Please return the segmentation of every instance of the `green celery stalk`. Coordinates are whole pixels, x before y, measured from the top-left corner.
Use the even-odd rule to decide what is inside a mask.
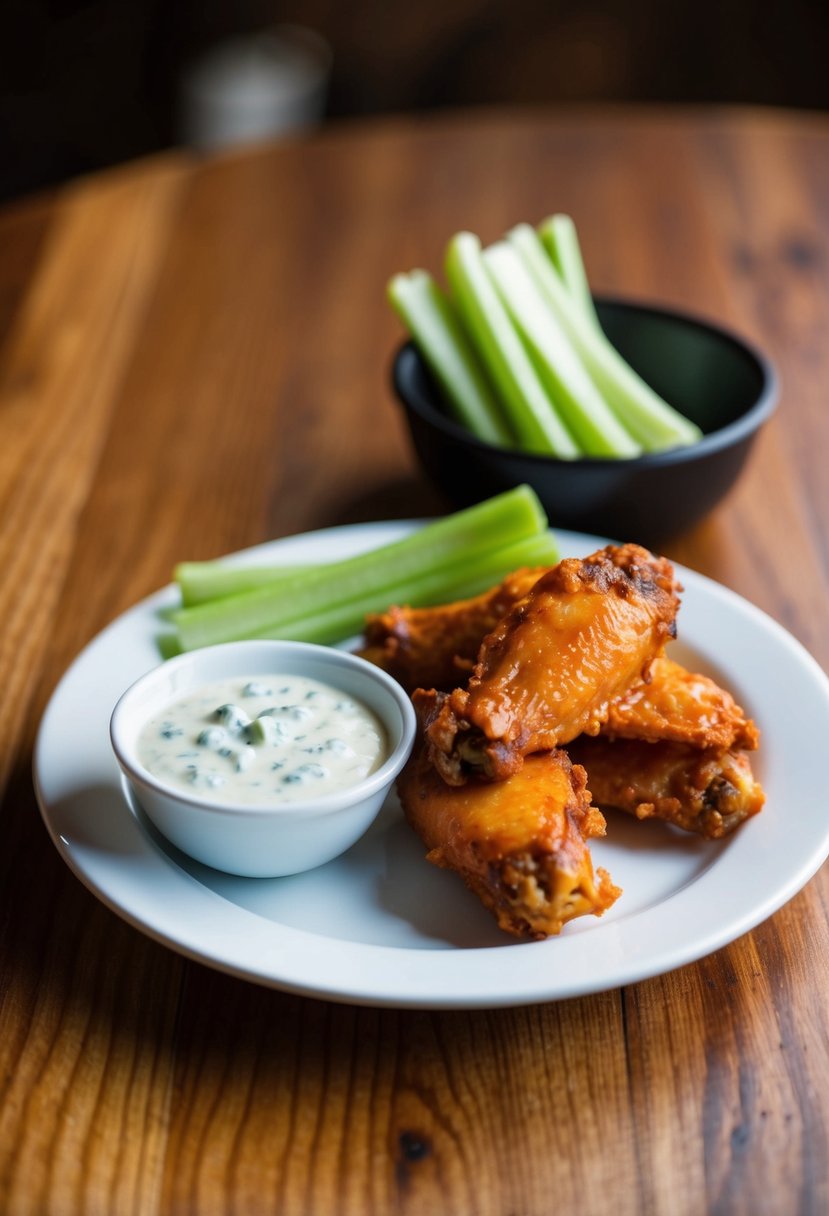
[[[456,306],[468,333],[499,392],[503,410],[520,444],[528,450],[572,459],[580,455],[577,446],[559,417],[486,271],[478,238],[473,233],[461,232],[452,237],[447,250],[446,273]]]
[[[557,214],[547,218],[539,225],[538,233],[564,285],[587,319],[601,332],[601,328],[596,311],[583,260],[575,224],[569,215]]]
[[[559,559],[558,546],[550,533],[544,534],[495,550],[476,562],[434,572],[416,581],[391,586],[382,593],[368,593],[349,602],[323,608],[318,612],[293,619],[262,630],[250,636],[312,642],[328,645],[356,635],[362,631],[366,615],[373,612],[382,612],[392,604],[405,604],[411,607],[421,607],[452,602],[482,593],[502,580],[507,574],[521,567],[554,566]]]
[[[536,495],[529,486],[520,486],[434,522],[396,542],[345,560],[299,572],[272,587],[264,587],[180,610],[172,615],[184,650],[253,635],[260,630],[351,601],[370,592],[381,593],[381,600],[388,587],[405,585],[439,569],[457,567],[459,563],[477,560],[493,549],[539,534],[546,528],[547,519]]]
[[[187,607],[266,586],[275,586],[312,567],[291,565],[281,566],[244,566],[217,560],[211,561],[179,563],[175,568],[173,577],[180,589],[183,605]]]
[[[562,283],[535,230],[527,223],[510,230],[506,239],[521,257],[597,387],[617,417],[646,451],[659,451],[696,442],[703,434],[698,427],[663,400],[626,362],[601,331],[597,330],[581,309],[574,307],[570,295]]]
[[[585,455],[603,457],[633,457],[641,454],[641,448],[624,427],[602,397],[516,249],[502,240],[484,251],[484,262],[516,327],[529,349],[550,392],[557,402],[567,425]]]
[[[431,276],[424,270],[415,270],[394,276],[388,285],[388,298],[408,330],[418,349],[438,382],[454,417],[479,439],[496,445],[513,446],[513,437],[494,394],[450,302]]]
[[[177,634],[170,632],[166,632],[158,635],[156,641],[161,658],[165,661],[182,653],[181,646]]]

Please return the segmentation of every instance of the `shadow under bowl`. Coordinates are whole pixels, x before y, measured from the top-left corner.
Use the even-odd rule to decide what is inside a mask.
[[[449,416],[430,372],[412,342],[404,344],[395,355],[392,373],[394,390],[404,410],[415,451],[427,475],[456,507],[471,504],[524,482],[534,487],[553,526],[591,532],[650,545],[687,530],[709,513],[737,481],[758,431],[777,406],[777,375],[768,358],[746,341],[716,324],[667,309],[600,297],[595,303],[602,327],[615,348],[652,388],[703,430],[703,439],[692,445],[630,459],[582,458],[571,461],[495,446],[478,440]]]

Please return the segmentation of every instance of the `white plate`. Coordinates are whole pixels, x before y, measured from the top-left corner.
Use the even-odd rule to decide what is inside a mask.
[[[35,754],[35,782],[44,821],[67,864],[102,901],[138,928],[184,954],[238,976],[289,991],[360,1004],[433,1008],[495,1007],[552,1000],[601,991],[666,972],[721,948],[769,916],[804,886],[829,853],[829,817],[824,790],[823,751],[829,732],[829,680],[807,652],[781,627],[735,594],[691,571],[679,570],[685,589],[674,653],[682,662],[719,678],[758,722],[763,741],[754,766],[767,791],[766,809],[725,842],[706,842],[653,821],[639,823],[620,814],[609,819],[608,837],[591,845],[595,863],[605,866],[625,893],[603,918],[579,918],[554,940],[523,944],[506,937],[455,875],[430,866],[392,797],[367,835],[344,856],[311,873],[280,879],[243,879],[220,874],[185,857],[161,839],[125,797],[108,740],[109,715],[123,689],[158,662],[159,611],[177,601],[172,587],[145,600],[111,624],[79,656],[56,689],[42,722]],[[416,525],[393,522],[327,530],[247,550],[239,560],[325,561],[396,539]],[[596,538],[557,532],[563,555],[586,554],[602,543]]]

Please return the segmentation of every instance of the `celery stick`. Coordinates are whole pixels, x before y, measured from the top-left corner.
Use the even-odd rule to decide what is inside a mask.
[[[550,567],[559,560],[558,548],[551,534],[546,533],[494,551],[478,563],[437,571],[416,581],[389,587],[384,592],[367,594],[349,602],[323,608],[318,612],[265,628],[249,636],[259,638],[273,638],[331,644],[361,633],[367,613],[383,611],[392,604],[404,604],[414,607],[442,604],[480,594],[502,580],[507,574],[520,567]]]
[[[258,630],[352,600],[370,591],[383,592],[387,587],[413,581],[441,567],[455,568],[462,561],[474,561],[493,549],[540,533],[546,526],[546,516],[534,492],[527,486],[519,486],[474,506],[445,517],[400,540],[370,552],[296,574],[273,587],[266,587],[177,611],[173,616],[185,649],[255,634]]]
[[[156,639],[156,643],[162,660],[167,660],[183,652],[177,635],[172,632],[159,634]]]
[[[579,456],[578,448],[559,417],[520,340],[486,271],[478,238],[471,233],[461,232],[452,237],[447,250],[446,272],[460,316],[478,352],[499,392],[503,409],[521,445],[530,451],[570,458]]]
[[[513,436],[467,337],[449,301],[430,275],[422,270],[414,270],[407,274],[397,274],[388,285],[388,298],[406,326],[417,347],[442,389],[453,416],[479,439],[496,445],[512,446]]]
[[[597,330],[601,330],[583,261],[575,224],[569,215],[556,214],[542,222],[538,230],[541,240],[553,262],[561,280],[573,299]]]
[[[281,566],[245,566],[218,560],[211,561],[179,563],[175,568],[173,578],[180,588],[183,606],[191,606],[265,586],[273,586],[311,567],[291,565]]]
[[[700,429],[663,400],[626,362],[601,331],[597,331],[581,310],[573,307],[572,300],[551,263],[537,234],[530,225],[523,224],[509,231],[507,241],[520,255],[594,382],[617,417],[646,451],[658,451],[695,442],[702,436]]]
[[[585,455],[607,457],[633,457],[641,453],[641,448],[624,428],[602,397],[518,253],[511,245],[501,241],[488,248],[483,255],[485,264],[515,325],[537,363],[538,367],[568,426]]]

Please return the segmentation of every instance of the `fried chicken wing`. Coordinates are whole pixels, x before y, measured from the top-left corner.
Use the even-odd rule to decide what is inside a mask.
[[[409,693],[419,687],[449,690],[468,678],[483,639],[513,606],[528,593],[548,567],[519,569],[506,577],[501,583],[479,596],[441,606],[422,608],[392,606],[382,613],[367,616],[364,631],[364,647],[357,653],[390,673]]]
[[[590,803],[583,770],[571,764],[564,751],[534,755],[511,779],[497,784],[472,781],[461,787],[449,787],[431,765],[422,739],[398,780],[398,791],[406,816],[429,850],[427,857],[433,864],[456,871],[497,919],[500,927],[513,935],[540,938],[559,933],[565,922],[585,914],[601,915],[621,893],[603,869],[594,872],[586,840],[604,834],[605,818]]]
[[[763,790],[753,775],[747,752],[738,749],[698,748],[688,744],[670,741],[649,742],[642,740],[582,736],[570,744],[568,750],[574,762],[585,768],[592,799],[602,808],[618,808],[639,818],[658,818],[713,840],[730,833],[746,819],[760,811],[764,802]]]
[[[690,672],[666,656],[660,656],[652,663],[648,682],[639,681],[610,705],[607,720],[601,727],[601,733],[611,738],[659,741],[666,740],[702,748],[754,750],[758,745],[758,730],[729,693],[706,676]]]
[[[430,757],[446,783],[461,785],[471,773],[499,782],[519,770],[526,755],[559,747],[583,732],[595,733],[606,719],[610,702],[647,674],[651,662],[674,634],[679,589],[669,562],[636,545],[610,546],[585,559],[566,559],[544,574],[484,639],[469,684],[446,695],[435,690],[417,690],[413,698],[425,729]]]

